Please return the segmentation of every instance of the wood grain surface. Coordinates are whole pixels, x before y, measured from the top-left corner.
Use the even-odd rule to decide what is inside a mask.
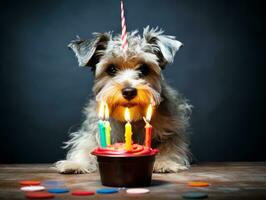
[[[56,195],[55,199],[114,199],[118,200],[123,199],[135,200],[142,199],[140,200],[150,199],[155,200],[164,199],[182,199],[181,193],[188,191],[200,191],[208,193],[208,199],[239,199],[243,200],[258,199],[262,200],[266,199],[266,162],[255,162],[251,163],[245,162],[239,162],[237,163],[206,163],[193,165],[189,170],[174,174],[170,173],[166,174],[153,174],[153,178],[152,185],[147,189],[150,189],[150,193],[141,195],[127,195],[125,189],[121,189],[120,193],[104,195],[97,194],[93,196],[85,197],[79,197],[73,196],[69,193]],[[103,187],[100,181],[99,173],[87,174],[63,175],[58,173],[53,169],[51,164],[39,164],[17,165],[2,165],[0,167],[0,200],[25,199],[25,193],[20,190],[19,180],[37,180],[41,181],[50,180],[56,180],[63,181],[70,190],[90,190],[94,191]],[[200,188],[193,188],[186,185],[190,181],[206,181],[210,183],[210,187]]]

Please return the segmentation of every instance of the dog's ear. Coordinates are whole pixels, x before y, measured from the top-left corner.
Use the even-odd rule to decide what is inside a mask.
[[[94,38],[91,40],[84,40],[79,38],[78,36],[76,40],[71,41],[68,47],[72,49],[78,59],[79,66],[90,66],[94,68],[95,68],[95,66],[99,61],[100,57],[103,55],[104,51],[107,47],[109,41],[111,37],[111,33],[94,33]]]
[[[168,63],[172,63],[174,59],[175,54],[183,45],[180,41],[176,40],[174,36],[164,35],[164,31],[160,30],[158,30],[158,27],[150,29],[148,25],[146,28],[145,26],[143,33],[143,37],[145,41],[151,47],[147,49],[151,49],[154,54],[158,57],[159,66],[163,69]]]

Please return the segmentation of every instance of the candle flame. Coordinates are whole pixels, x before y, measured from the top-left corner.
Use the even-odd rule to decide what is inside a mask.
[[[128,106],[125,110],[124,117],[126,121],[130,121],[130,114]]]
[[[105,115],[104,110],[105,110],[104,107],[105,107],[104,102],[101,101],[100,104],[98,115],[99,118],[102,119],[104,118],[104,113]]]
[[[152,112],[152,107],[151,103],[148,107],[146,114],[146,120],[149,121],[151,120]]]
[[[105,103],[105,108],[104,115],[105,119],[109,119],[109,112],[108,105],[109,104]]]

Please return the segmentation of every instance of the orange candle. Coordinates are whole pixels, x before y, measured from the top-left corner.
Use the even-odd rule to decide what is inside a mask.
[[[146,121],[145,130],[145,146],[149,148],[151,148],[151,144],[152,130],[152,125],[149,123],[152,115],[152,105],[150,104],[147,110],[146,117],[147,118],[144,118],[145,123]]]

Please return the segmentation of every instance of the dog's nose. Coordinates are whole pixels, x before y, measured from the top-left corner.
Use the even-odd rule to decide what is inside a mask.
[[[137,89],[132,87],[127,87],[122,89],[122,93],[123,97],[129,101],[130,100],[134,98],[137,94]]]

